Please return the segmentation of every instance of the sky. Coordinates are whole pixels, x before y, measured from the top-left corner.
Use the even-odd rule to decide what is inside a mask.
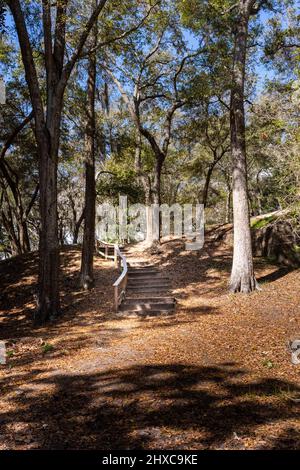
[[[262,47],[258,53],[258,59],[256,62],[254,72],[257,76],[256,93],[258,95],[263,91],[266,80],[271,80],[275,76],[275,72],[271,68],[266,66],[263,62],[261,58],[262,52]],[[190,32],[186,30],[185,35],[188,44],[191,49],[196,49],[198,45],[197,37]],[[262,10],[259,15],[259,21],[265,26],[272,15],[268,12]],[[13,25],[13,21],[10,15],[7,15],[6,20],[6,25],[10,30]],[[0,77],[4,69],[1,70],[1,64],[0,66]],[[15,38],[16,41],[16,35]]]

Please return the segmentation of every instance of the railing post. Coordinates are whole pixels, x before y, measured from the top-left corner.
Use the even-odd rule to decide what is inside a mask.
[[[105,258],[107,261],[108,257],[108,247],[109,246],[105,245]]]
[[[114,264],[117,269],[118,266],[118,259],[117,248],[115,244],[114,247]]]
[[[115,286],[114,290],[115,306],[115,311],[118,312],[119,304],[118,286]]]
[[[117,244],[114,244],[114,261],[116,266],[120,268],[122,266],[123,269],[121,274],[117,280],[114,284],[114,302],[115,312],[119,312],[119,307],[122,302],[125,295],[128,275],[127,269],[127,262],[125,256],[122,255]]]

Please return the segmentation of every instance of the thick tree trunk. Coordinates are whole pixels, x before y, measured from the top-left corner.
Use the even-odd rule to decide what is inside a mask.
[[[35,318],[35,323],[40,324],[59,315],[60,311],[59,290],[59,253],[58,230],[57,201],[57,163],[59,136],[60,114],[56,119],[57,122],[52,127],[53,131],[52,135],[45,130],[43,141],[37,138],[40,149],[39,153],[40,157],[39,173],[40,177],[40,226],[39,249],[39,275],[38,306]]]
[[[230,123],[231,125],[231,143],[233,174],[232,186],[233,202],[234,242],[234,246],[233,261],[230,284],[230,290],[233,292],[242,292],[247,293],[253,291],[257,286],[254,274],[251,239],[247,187],[247,176],[246,155],[245,132],[244,94],[246,53],[249,15],[242,10],[239,20],[236,25],[236,31],[234,57],[233,84],[231,95]]]
[[[94,284],[93,262],[95,242],[95,214],[96,194],[95,171],[95,135],[96,131],[95,114],[96,71],[96,54],[92,53],[89,58],[88,77],[88,93],[86,137],[85,186],[85,217],[81,264],[81,277],[80,281],[81,285],[84,289],[90,289]],[[96,47],[97,37],[97,29],[95,26],[93,33],[93,47]]]
[[[60,134],[61,115],[64,91],[72,71],[80,56],[89,35],[107,1],[108,0],[99,0],[96,5],[80,36],[76,47],[69,60],[65,64],[65,38],[68,1],[57,2],[55,30],[53,35],[51,8],[51,2],[42,2],[42,13],[44,44],[44,52],[47,87],[47,105],[45,110],[32,49],[22,8],[19,0],[6,0],[15,22],[25,71],[25,76],[28,86],[35,119],[35,129],[39,158],[40,196],[40,235],[39,250],[40,254],[39,271],[39,285],[38,306],[35,319],[37,323],[41,323],[58,314],[60,309],[59,296],[59,260],[57,216],[57,163]]]

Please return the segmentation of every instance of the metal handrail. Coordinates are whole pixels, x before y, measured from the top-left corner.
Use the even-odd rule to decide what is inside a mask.
[[[115,311],[118,312],[120,305],[125,297],[128,277],[128,269],[126,257],[122,254],[118,245],[114,245],[114,255],[115,265],[120,268],[122,265],[122,270],[121,274],[118,278],[113,285],[114,289],[114,295]]]

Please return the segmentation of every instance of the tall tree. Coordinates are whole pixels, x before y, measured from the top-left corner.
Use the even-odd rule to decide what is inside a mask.
[[[247,175],[246,152],[245,125],[245,111],[244,107],[245,89],[245,76],[247,45],[249,29],[249,21],[251,16],[257,13],[264,2],[257,2],[254,0],[239,0],[239,2],[234,6],[237,10],[235,17],[234,28],[234,42],[233,61],[232,84],[230,106],[231,145],[232,161],[232,187],[233,209],[234,237],[234,243],[233,260],[230,283],[230,290],[233,292],[242,292],[247,293],[257,289],[257,282],[254,274],[250,225],[250,220],[248,200]]]
[[[93,261],[95,242],[95,215],[96,193],[95,168],[95,146],[96,130],[95,107],[96,84],[97,68],[96,54],[97,38],[97,21],[93,28],[91,40],[91,47],[92,51],[89,56],[88,63],[87,94],[87,114],[85,152],[85,209],[84,228],[81,263],[81,286],[85,289],[90,289],[94,284]],[[97,5],[97,1],[94,3]]]
[[[8,0],[7,2],[13,17],[19,41],[27,84],[29,89],[35,121],[35,133],[39,157],[40,203],[40,237],[39,248],[40,258],[39,265],[38,306],[35,319],[40,323],[58,315],[60,311],[59,286],[59,257],[58,234],[57,201],[57,166],[64,92],[70,76],[82,52],[90,32],[108,0],[101,0],[90,16],[80,33],[78,41],[69,58],[66,52],[66,29],[68,18],[67,11],[69,0],[58,0],[54,7],[50,0],[42,0],[42,32],[43,36],[46,80],[46,104],[44,108],[42,88],[39,82],[36,64],[26,22],[26,16],[19,0]],[[55,7],[55,24],[53,28],[53,11]]]

